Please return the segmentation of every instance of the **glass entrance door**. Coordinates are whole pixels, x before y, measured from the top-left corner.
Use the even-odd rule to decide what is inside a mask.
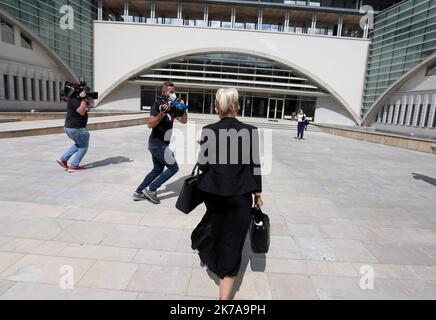
[[[269,98],[268,103],[268,119],[283,119],[284,111],[285,99]]]

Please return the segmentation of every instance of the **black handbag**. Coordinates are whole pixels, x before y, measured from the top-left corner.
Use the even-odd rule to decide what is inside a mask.
[[[264,214],[259,207],[254,207],[252,214],[252,221],[250,227],[250,232],[251,248],[254,253],[267,253],[269,249],[270,243],[270,221],[268,215]]]
[[[198,188],[198,184],[199,184],[203,175],[199,173],[199,167],[197,163],[193,169],[190,177],[185,180],[178,198],[176,204],[176,208],[186,214],[188,214],[193,210],[200,204],[204,201],[201,196],[201,192]]]

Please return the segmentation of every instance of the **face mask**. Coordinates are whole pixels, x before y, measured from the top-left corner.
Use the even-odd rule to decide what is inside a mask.
[[[169,97],[171,101],[175,101],[177,98],[176,94],[174,93],[173,93],[169,95]]]

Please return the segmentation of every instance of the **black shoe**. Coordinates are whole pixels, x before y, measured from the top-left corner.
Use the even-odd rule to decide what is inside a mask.
[[[149,201],[155,204],[160,204],[160,201],[156,194],[156,192],[153,192],[147,189],[145,189],[144,192],[144,194]]]
[[[144,193],[140,192],[142,193],[135,192],[133,195],[133,200],[135,201],[139,201],[146,200],[147,198]]]

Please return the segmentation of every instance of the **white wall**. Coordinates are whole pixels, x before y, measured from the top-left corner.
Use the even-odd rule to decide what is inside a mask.
[[[348,125],[355,125],[354,121],[335,100],[329,97],[318,97],[316,102],[315,117],[315,123],[325,124]]]
[[[32,41],[33,49],[28,49],[21,47],[20,33],[16,27],[15,38],[16,44],[11,44],[0,41],[0,58],[7,59],[17,62],[23,63],[30,64],[43,68],[54,70],[57,72],[62,72],[58,64],[49,57],[44,49],[36,43]]]
[[[140,85],[128,83],[114,90],[98,107],[107,110],[119,110],[140,111],[140,106],[141,100]]]
[[[436,92],[436,75],[428,76],[426,76],[427,68],[422,68],[422,69],[418,71],[415,75],[404,84],[402,85],[398,91],[414,91],[435,90]]]
[[[65,67],[60,60],[55,57],[51,51],[37,40],[34,35],[27,30],[22,30],[27,28],[21,25],[10,17],[6,17],[8,21],[14,26],[15,44],[7,43],[0,40],[0,111],[28,111],[34,109],[41,111],[54,110],[66,110],[66,103],[61,101],[59,85],[67,79],[71,79],[71,74],[66,75]],[[32,48],[28,49],[21,46],[21,32],[32,41]],[[7,95],[5,91],[4,76],[8,76],[9,92],[9,99],[6,99]],[[32,92],[31,79],[34,79],[34,84],[35,100],[32,99]],[[39,80],[42,80],[42,96],[40,96]],[[47,81],[49,81],[49,100],[47,97]],[[15,88],[13,80],[17,76],[17,88]],[[0,17],[4,18],[6,14],[0,11]],[[55,82],[55,86],[53,88],[53,82]],[[14,94],[17,90],[17,96]]]
[[[360,114],[368,52],[369,41],[361,39],[278,33],[255,31],[178,26],[107,22],[95,21],[94,51],[94,62],[95,88],[102,94],[102,98],[131,77],[157,63],[187,54],[192,54],[200,52],[235,52],[255,55],[277,61],[299,71],[329,89],[357,119]],[[103,99],[98,103],[104,103]]]

